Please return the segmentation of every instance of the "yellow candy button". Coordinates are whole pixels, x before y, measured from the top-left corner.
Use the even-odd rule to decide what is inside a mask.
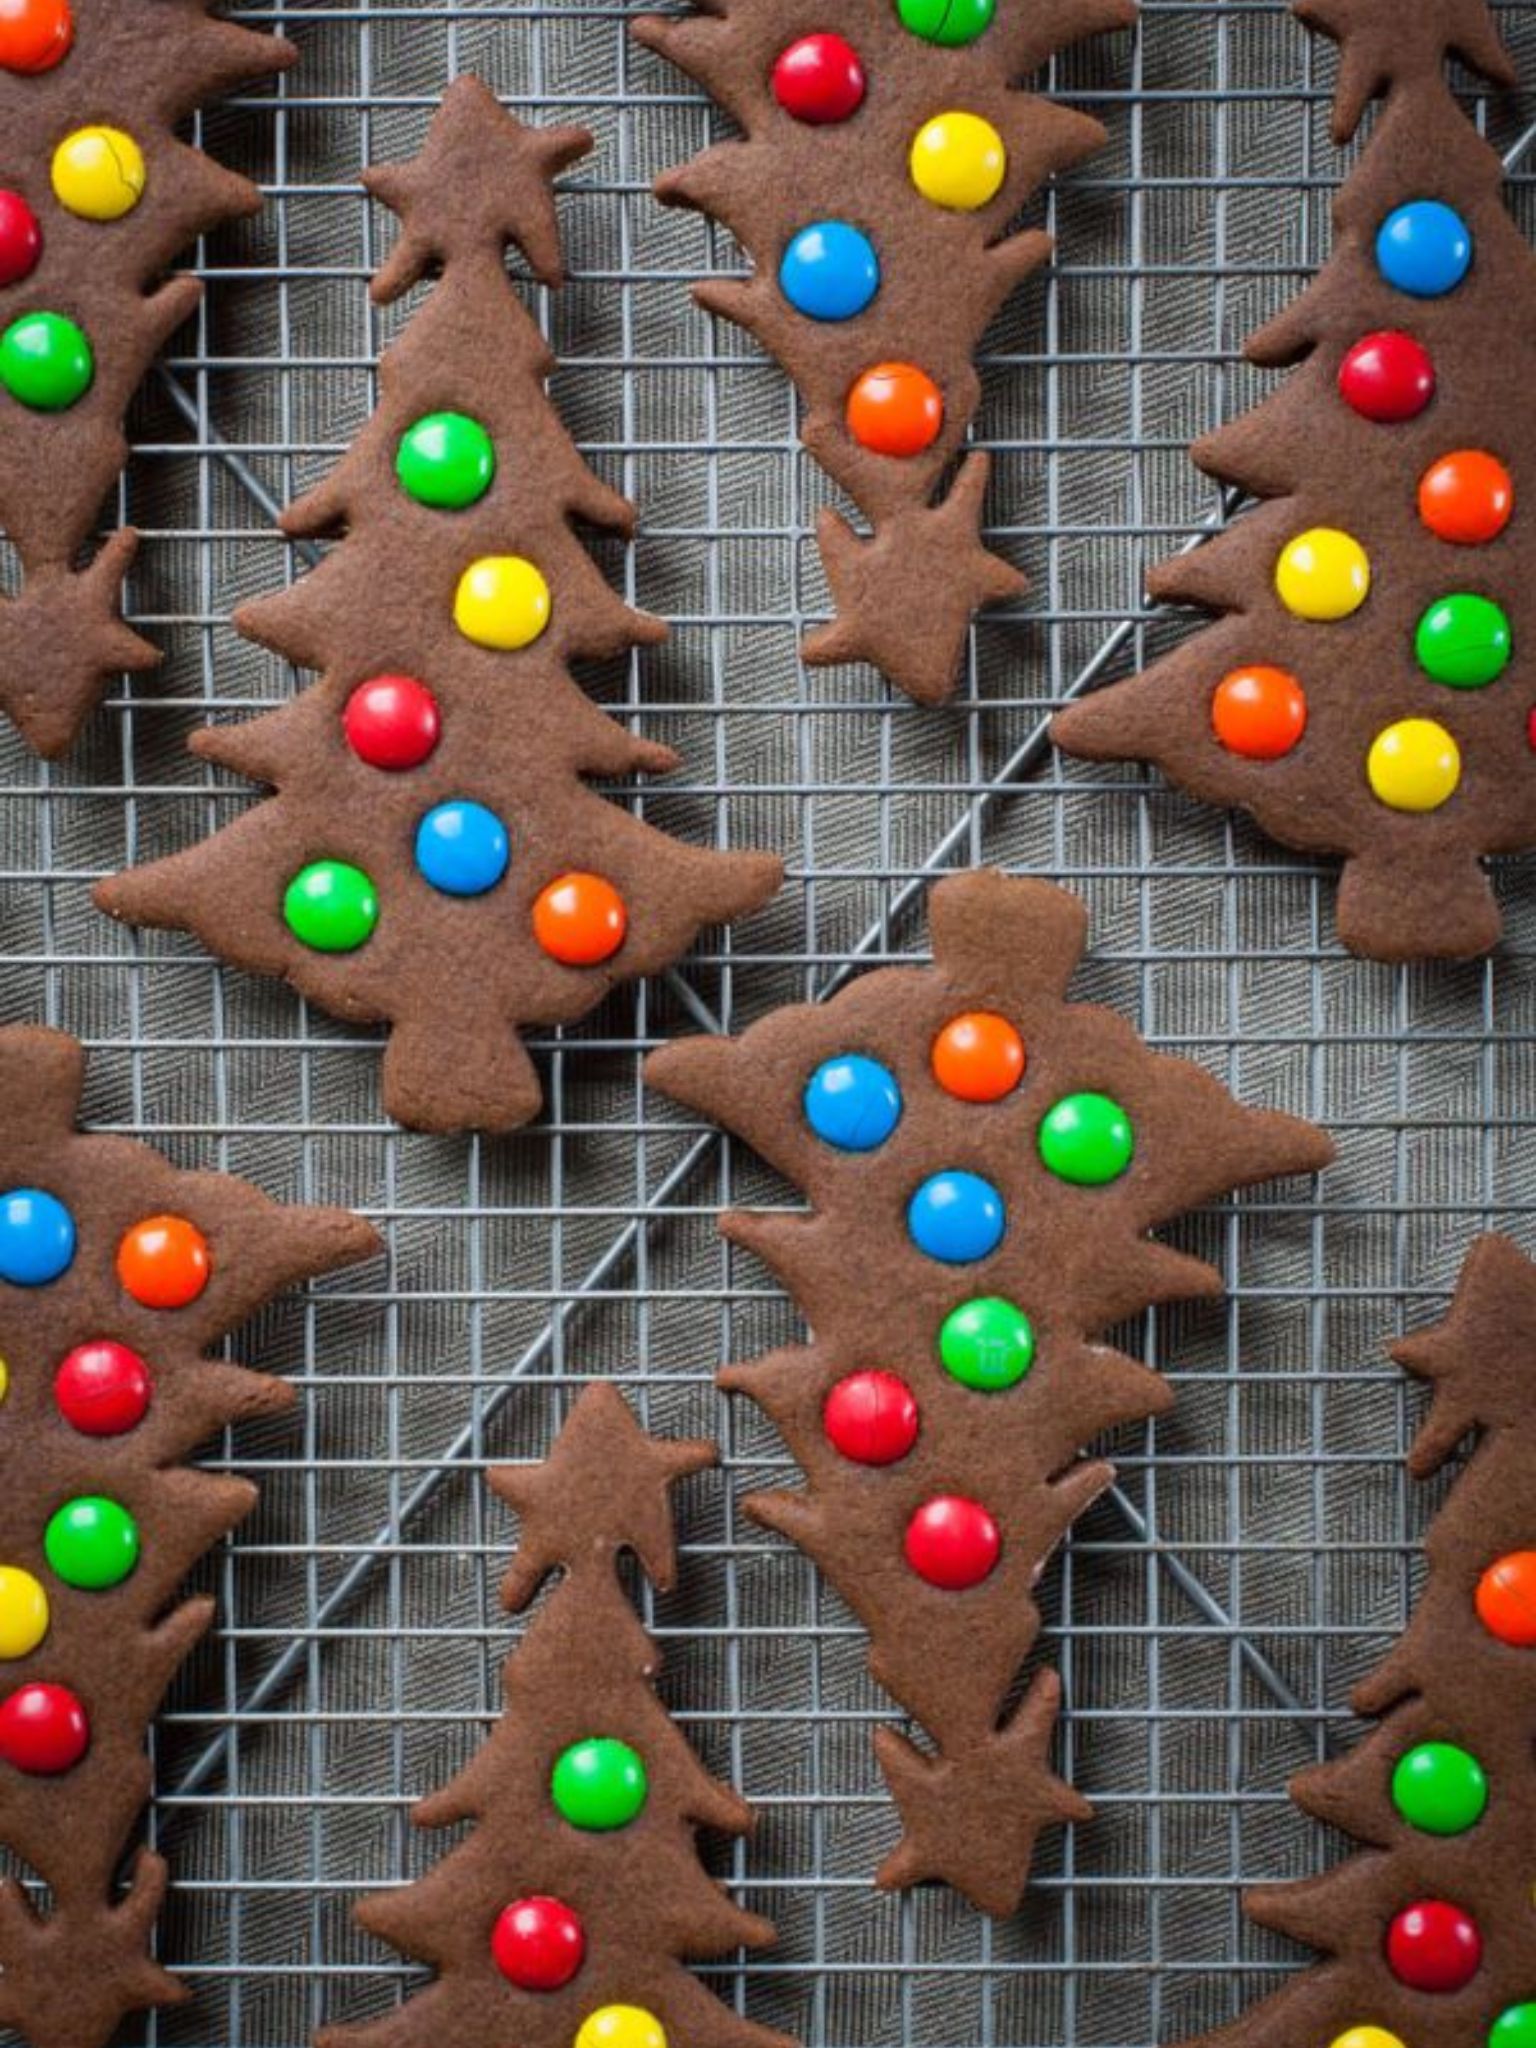
[[[0,1356],[0,1403],[5,1400],[9,1388],[9,1370],[4,1358]]]
[[[1351,616],[1365,601],[1371,586],[1370,561],[1363,547],[1352,535],[1333,529],[1317,527],[1291,540],[1280,556],[1275,575],[1276,588],[1284,607],[1296,616],[1309,621],[1332,622]]]
[[[917,133],[910,151],[910,173],[917,190],[933,204],[952,210],[973,211],[988,205],[1001,189],[1006,174],[1007,156],[1002,138],[992,123],[973,113],[953,109],[930,119]]]
[[[617,2004],[598,2008],[582,2023],[575,2038],[574,2048],[667,2048],[667,2035],[659,2020],[641,2007]]]
[[[1332,2042],[1329,2048],[1406,2048],[1400,2037],[1385,2029],[1370,2024],[1351,2028]]]
[[[462,575],[455,600],[454,618],[460,633],[478,646],[509,652],[532,644],[546,629],[551,613],[551,593],[543,574],[530,562],[518,556],[486,557],[474,562]]]
[[[1454,737],[1436,721],[1411,717],[1387,727],[1375,739],[1368,758],[1368,776],[1373,793],[1387,808],[1418,813],[1433,811],[1448,801],[1460,784],[1461,754]]]
[[[104,125],[83,128],[73,132],[58,145],[52,161],[51,177],[55,195],[66,211],[85,219],[108,222],[122,218],[137,206],[146,188],[147,170],[143,152],[131,136],[118,129]]]
[[[41,1643],[49,1628],[49,1603],[43,1586],[31,1573],[19,1567],[0,1566],[0,1659],[18,1659],[26,1656]]]

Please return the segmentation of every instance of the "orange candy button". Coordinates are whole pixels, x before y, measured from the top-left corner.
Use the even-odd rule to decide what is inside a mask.
[[[1514,485],[1508,468],[1494,456],[1479,450],[1461,450],[1446,455],[1431,466],[1422,479],[1419,491],[1419,509],[1424,525],[1439,538],[1453,544],[1468,546],[1485,545],[1498,538],[1509,524],[1514,508]]]
[[[1476,1606],[1480,1620],[1489,1633],[1505,1644],[1523,1648],[1536,1648],[1536,1551],[1523,1551],[1506,1554],[1484,1572],[1476,1591]]]
[[[73,20],[68,0],[0,0],[0,70],[23,74],[38,74],[54,68],[68,53],[73,40]]]
[[[1005,1097],[1019,1084],[1027,1065],[1023,1038],[1006,1018],[990,1012],[969,1012],[956,1017],[942,1029],[934,1043],[931,1056],[932,1070],[941,1088],[959,1100],[974,1103],[993,1103]]]
[[[203,1293],[212,1272],[208,1245],[202,1233],[187,1219],[171,1215],[151,1216],[131,1227],[120,1242],[117,1255],[117,1275],[126,1292],[144,1307],[169,1310],[187,1306]]]
[[[1258,665],[1233,670],[1218,684],[1211,704],[1212,726],[1221,744],[1235,754],[1254,760],[1276,760],[1291,751],[1303,736],[1307,721],[1307,705],[1304,690],[1295,675],[1275,667]]]
[[[627,912],[623,899],[611,883],[598,875],[576,872],[559,877],[540,893],[533,906],[534,933],[539,944],[553,959],[572,966],[591,966],[607,960],[622,947],[627,931]]]
[[[889,361],[866,370],[853,385],[847,403],[847,425],[855,441],[871,452],[896,457],[912,457],[928,449],[941,433],[944,417],[943,397],[933,379],[914,365]]]

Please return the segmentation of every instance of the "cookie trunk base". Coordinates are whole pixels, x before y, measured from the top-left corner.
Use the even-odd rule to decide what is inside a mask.
[[[1405,874],[1403,861],[1365,854],[1348,860],[1342,873],[1335,920],[1340,941],[1352,954],[1392,964],[1425,959],[1469,960],[1483,956],[1496,945],[1502,933],[1502,916],[1488,873],[1473,856],[1449,854],[1436,865],[1419,865],[1411,877]]]
[[[503,1133],[518,1129],[535,1119],[542,1105],[543,1089],[535,1067],[514,1030],[495,1017],[453,1035],[441,1033],[436,1018],[403,1016],[394,1021],[384,1053],[382,1087],[384,1105],[389,1115],[408,1129],[437,1135],[472,1130]]]

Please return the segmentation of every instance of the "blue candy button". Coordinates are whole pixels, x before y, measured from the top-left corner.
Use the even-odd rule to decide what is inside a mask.
[[[964,1264],[984,1259],[1000,1245],[1006,1228],[1006,1209],[999,1191],[980,1176],[961,1170],[948,1170],[932,1176],[917,1189],[908,1206],[908,1231],[920,1251],[947,1264]]]
[[[457,896],[476,896],[494,887],[506,873],[510,855],[507,829],[493,811],[475,801],[459,799],[437,805],[422,818],[416,834],[415,855],[418,868],[430,885],[444,893]]]
[[[850,1054],[828,1059],[812,1075],[804,1092],[804,1111],[814,1133],[824,1141],[841,1150],[860,1153],[875,1150],[889,1138],[900,1121],[903,1103],[896,1077],[882,1064],[864,1055]]]
[[[795,235],[781,260],[780,286],[792,306],[809,318],[829,322],[845,321],[862,313],[873,300],[880,286],[880,265],[872,242],[861,231],[842,221],[828,220],[810,224]]]
[[[0,1279],[18,1286],[43,1286],[57,1279],[69,1268],[75,1255],[76,1233],[73,1216],[59,1199],[46,1192],[31,1188],[17,1188],[0,1195]]]
[[[1465,220],[1452,207],[1435,200],[1415,200],[1401,205],[1389,215],[1379,231],[1376,246],[1377,261],[1383,277],[1399,291],[1427,300],[1444,296],[1458,288],[1468,274],[1473,258],[1473,235]]]

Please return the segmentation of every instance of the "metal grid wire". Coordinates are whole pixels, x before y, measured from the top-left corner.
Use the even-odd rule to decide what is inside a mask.
[[[1309,1871],[1338,1848],[1284,1802],[1286,1775],[1350,1733],[1346,1691],[1403,1623],[1430,1501],[1400,1470],[1414,1402],[1379,1351],[1383,1336],[1433,1315],[1476,1228],[1508,1227],[1530,1244],[1536,896],[1530,868],[1506,868],[1510,937],[1486,964],[1395,972],[1344,959],[1331,937],[1331,876],[1136,774],[1054,762],[1041,734],[1051,702],[1145,661],[1179,629],[1142,608],[1144,565],[1219,525],[1225,510],[1187,462],[1188,441],[1261,393],[1236,347],[1319,263],[1340,161],[1325,132],[1330,66],[1277,0],[1147,0],[1141,29],[1062,59],[1049,84],[1109,122],[1111,146],[1041,203],[1061,256],[990,335],[980,436],[996,453],[997,540],[1035,579],[1029,598],[978,626],[959,706],[924,713],[853,672],[803,673],[793,650],[826,601],[809,536],[825,486],[796,447],[791,393],[749,342],[691,309],[689,282],[737,259],[724,236],[651,202],[649,179],[719,130],[700,98],[629,42],[621,0],[465,6],[323,0],[240,10],[301,43],[297,71],[203,119],[202,140],[270,190],[266,213],[198,251],[209,297],[138,404],[119,512],[146,532],[130,610],[170,658],[110,704],[66,763],[44,768],[7,739],[0,782],[0,1016],[68,1025],[93,1047],[88,1116],[299,1198],[350,1203],[379,1221],[388,1257],[270,1312],[237,1348],[295,1379],[303,1405],[222,1445],[214,1460],[261,1478],[264,1505],[209,1566],[222,1624],[180,1681],[156,1739],[154,1831],[177,1871],[162,1950],[196,1997],[130,2038],[215,2048],[299,2048],[313,2023],[385,2007],[408,1973],[349,1924],[353,1897],[425,1869],[442,1845],[408,1829],[407,1805],[465,1761],[488,1726],[509,1631],[492,1591],[510,1530],[478,1479],[487,1462],[541,1453],[581,1378],[619,1372],[654,1426],[722,1435],[724,1469],[689,1489],[680,1590],[645,1607],[668,1651],[665,1693],[705,1752],[761,1809],[757,1835],[716,1866],[782,1929],[779,1949],[716,1975],[724,1994],[820,2048],[903,2041],[935,2048],[1153,2048],[1225,2016],[1297,1959],[1239,1920],[1239,1883]],[[1179,1384],[1175,1415],[1115,1440],[1121,1488],[1091,1513],[1046,1579],[1047,1646],[1066,1678],[1065,1761],[1099,1818],[1049,1845],[1023,1914],[990,1926],[947,1892],[877,1898],[865,1878],[894,1832],[866,1739],[888,1706],[864,1675],[861,1639],[805,1561],[742,1522],[736,1502],[784,1463],[756,1412],[714,1396],[712,1369],[792,1335],[796,1318],[763,1271],[717,1241],[720,1204],[793,1199],[746,1153],[641,1094],[641,1049],[675,1030],[731,1027],[924,943],[923,884],[936,870],[984,859],[1065,879],[1091,901],[1094,956],[1079,985],[1255,1099],[1315,1116],[1337,1131],[1342,1157],[1315,1200],[1295,1185],[1212,1210],[1175,1233],[1228,1275],[1229,1302],[1151,1316],[1127,1338]],[[597,694],[687,763],[644,812],[681,833],[788,850],[792,877],[779,903],[662,983],[618,996],[589,1026],[542,1048],[550,1111],[519,1139],[485,1144],[402,1136],[379,1113],[375,1044],[167,939],[131,940],[89,907],[96,875],[187,841],[250,799],[184,755],[189,729],[282,698],[298,680],[229,631],[232,604],[302,570],[271,513],[330,465],[369,412],[382,320],[364,298],[384,230],[354,183],[360,164],[413,149],[444,83],[476,69],[525,116],[590,122],[601,143],[563,202],[574,281],[535,302],[562,355],[556,396],[597,466],[641,505],[639,542],[606,558],[629,596],[675,622],[669,647],[590,678]],[[1536,214],[1534,131],[1506,100],[1477,108]],[[1503,5],[1523,75],[1536,78],[1536,5]]]

